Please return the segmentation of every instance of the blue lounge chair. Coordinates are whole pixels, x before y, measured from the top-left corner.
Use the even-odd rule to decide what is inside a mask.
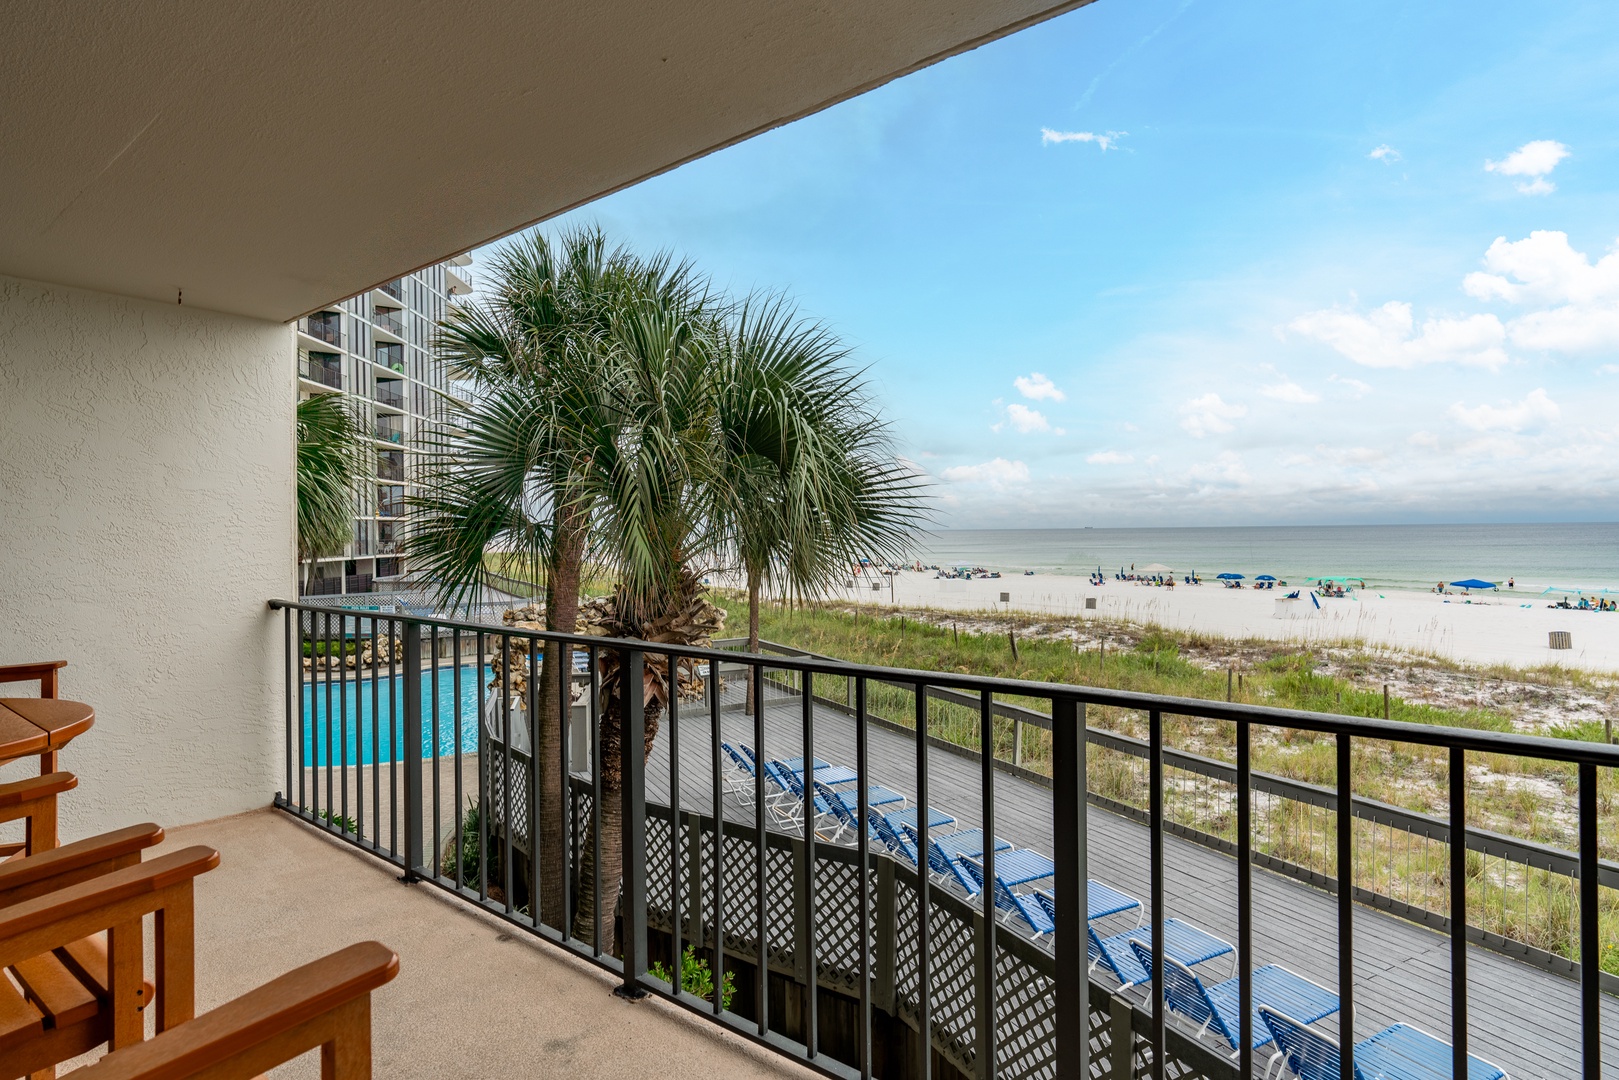
[[[917,832],[918,808],[912,807],[884,815],[885,819],[892,828],[906,832],[914,839]],[[928,825],[930,830],[946,828],[954,825],[957,819],[952,815],[933,807],[928,808]]]
[[[1355,1080],[1449,1080],[1452,1076],[1452,1045],[1410,1025],[1395,1024],[1354,1045]],[[1302,1022],[1265,1005],[1258,1010],[1287,1068],[1300,1080],[1339,1080],[1341,1069],[1339,1043]],[[1496,1065],[1470,1054],[1468,1058],[1468,1080],[1506,1080],[1507,1073]]]
[[[723,770],[722,780],[727,791],[737,796],[746,805],[752,805],[755,771],[755,767],[751,753],[744,755],[732,744],[722,741],[721,746],[730,764],[729,768]]]
[[[1088,921],[1100,919],[1133,910],[1137,913],[1137,924],[1139,927],[1144,908],[1140,901],[1094,879],[1089,879],[1087,886]],[[1052,893],[1038,889],[1033,892],[1034,898],[1050,918],[1055,919],[1055,898]]]
[[[941,835],[929,834],[929,865],[931,873],[938,879],[956,884],[969,896],[976,895],[982,889],[979,880],[970,876],[963,867],[965,860],[979,857],[984,849],[984,834],[982,829],[969,829]],[[1011,843],[997,837],[993,841],[997,852],[1011,849]]]
[[[805,792],[801,775],[787,768],[782,762],[773,760],[764,765],[765,774],[779,790],[778,798],[771,808],[782,823],[795,829],[803,825],[803,811]],[[822,827],[822,820],[829,817],[838,823],[832,838],[842,831],[843,826],[837,814],[823,794],[824,786],[817,783],[817,789],[812,802],[816,818],[814,827],[819,831]]]
[[[1094,970],[1098,964],[1105,964],[1121,983],[1121,989],[1147,982],[1150,977],[1148,969],[1137,960],[1129,944],[1137,939],[1151,948],[1153,928],[1149,923],[1104,939],[1087,922],[1089,969]],[[1170,918],[1164,921],[1165,935],[1165,953],[1189,968],[1221,956],[1236,954],[1231,944],[1181,920]]]
[[[1032,931],[1032,940],[1037,940],[1055,931],[1054,916],[1031,894],[1019,894],[1009,888],[997,873],[994,894],[994,906],[1004,911],[1003,922],[1016,916]],[[982,866],[969,860],[963,859],[957,863],[974,885],[973,894],[981,892],[984,884]]]
[[[1240,975],[1208,987],[1185,965],[1166,954],[1163,992],[1167,1008],[1203,1025],[1198,1034],[1213,1030],[1234,1050],[1240,1047]],[[1339,997],[1327,989],[1279,965],[1271,964],[1252,971],[1252,993],[1255,1012],[1252,1025],[1253,1047],[1260,1048],[1274,1039],[1256,1010],[1261,1006],[1275,1008],[1311,1024],[1340,1010]],[[1130,945],[1143,969],[1151,969],[1151,950],[1135,940]],[[1266,1076],[1275,1061],[1275,1055],[1266,1067]]]
[[[902,830],[896,829],[877,807],[868,807],[868,826],[873,837],[883,844],[892,855],[914,867],[918,864],[918,853],[914,842],[909,835]]]
[[[857,831],[858,826],[859,791],[835,791],[819,780],[815,780],[815,787],[818,804],[825,803],[829,814],[838,824],[834,841],[846,830]],[[867,808],[894,805],[905,801],[904,795],[879,785],[871,785],[866,790]]]

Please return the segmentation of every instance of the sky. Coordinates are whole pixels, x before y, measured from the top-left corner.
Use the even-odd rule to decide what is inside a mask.
[[[893,427],[896,451],[927,477],[941,527],[969,528],[1619,519],[1619,21],[1608,4],[1355,3],[1102,0],[591,204],[545,226],[592,221],[635,249],[676,251],[733,294],[783,289],[854,348]]]

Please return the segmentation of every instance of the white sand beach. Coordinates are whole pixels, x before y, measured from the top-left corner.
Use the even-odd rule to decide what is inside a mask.
[[[935,578],[934,573],[906,571],[872,590],[868,579],[855,589],[839,589],[832,596],[866,605],[1025,612],[1074,619],[1098,618],[1147,623],[1237,638],[1252,637],[1308,643],[1355,639],[1374,645],[1417,651],[1465,663],[1528,666],[1555,664],[1589,670],[1619,672],[1619,613],[1550,609],[1538,592],[1486,592],[1467,597],[1372,589],[1356,591],[1346,598],[1322,598],[1317,610],[1305,585],[1288,618],[1276,616],[1277,600],[1293,590],[1226,589],[1217,583],[1169,588],[1110,580],[1099,587],[1078,576],[1043,575],[964,580]],[[1573,648],[1553,651],[1548,644],[1550,631],[1569,632]],[[1088,597],[1096,600],[1094,611],[1084,606]]]

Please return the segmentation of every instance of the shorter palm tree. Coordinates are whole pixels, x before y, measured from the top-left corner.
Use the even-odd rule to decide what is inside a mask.
[[[297,548],[299,559],[308,564],[308,584],[312,587],[316,559],[340,554],[353,536],[355,494],[367,471],[361,434],[354,412],[345,399],[337,394],[320,394],[299,402],[296,409],[296,496]]]

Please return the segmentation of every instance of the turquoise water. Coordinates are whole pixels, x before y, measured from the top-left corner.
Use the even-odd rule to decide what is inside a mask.
[[[1619,522],[1562,524],[1494,524],[1124,529],[952,530],[930,534],[919,545],[919,557],[928,564],[982,566],[1003,571],[1082,575],[1099,567],[1109,576],[1132,564],[1164,563],[1185,574],[1195,570],[1207,578],[1226,570],[1253,576],[1266,573],[1294,582],[1312,576],[1344,575],[1364,577],[1371,586],[1426,590],[1438,582],[1474,577],[1502,582],[1515,577],[1518,591],[1556,586],[1586,591],[1619,588]]]
[[[331,763],[366,764],[394,762],[394,747],[403,735],[403,676],[326,682],[322,678],[303,686],[303,764],[322,766]],[[473,664],[459,668],[460,683],[458,711],[454,668],[439,668],[437,679],[437,745],[440,756],[454,754],[458,724],[462,751],[477,752],[482,691],[494,675],[486,665],[480,678]],[[422,757],[431,757],[434,748],[433,673],[425,672],[422,676]],[[377,700],[375,738],[372,720],[373,683]]]

